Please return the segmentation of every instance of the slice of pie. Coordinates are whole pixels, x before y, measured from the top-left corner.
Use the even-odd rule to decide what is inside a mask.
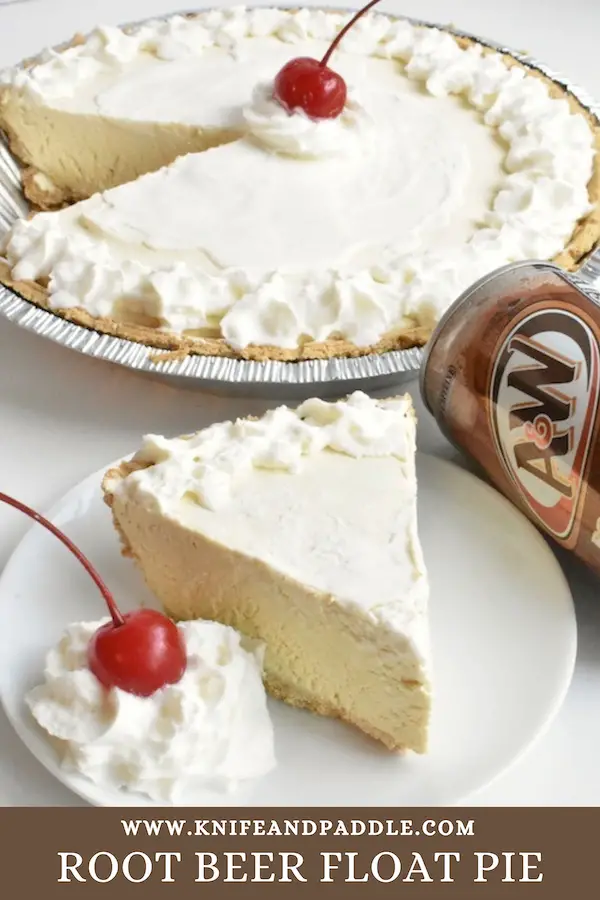
[[[284,63],[297,56],[320,59],[348,19],[346,12],[235,8],[149,22],[129,30],[98,28],[90,36],[0,77],[0,125],[24,166],[27,195],[46,211],[15,225],[4,242],[0,279],[30,300],[89,327],[166,350],[247,358],[291,360],[365,354],[424,344],[443,310],[473,281],[501,265],[525,258],[553,259],[572,269],[600,237],[597,120],[570,94],[509,57],[443,31],[382,15],[366,15],[345,36],[330,62],[348,84],[348,101],[339,118],[315,121],[298,111],[287,112],[273,97],[273,80]],[[47,210],[81,200],[66,210]]]
[[[107,473],[102,486],[126,555],[132,557],[167,613],[177,620],[204,618],[221,622],[265,643],[265,680],[270,694],[291,704],[345,720],[393,749],[426,752],[431,702],[428,620],[428,581],[417,530],[414,413],[409,396],[379,401],[357,392],[344,401],[328,403],[313,398],[296,409],[281,407],[256,420],[246,419],[214,425],[195,434],[175,439],[149,436],[134,458]]]

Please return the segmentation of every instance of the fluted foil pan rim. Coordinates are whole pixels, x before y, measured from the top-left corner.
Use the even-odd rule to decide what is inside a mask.
[[[157,353],[157,348],[94,331],[35,305],[6,287],[0,284],[0,315],[19,326],[84,355],[191,387],[230,387],[233,394],[239,388],[255,389],[267,395],[269,388],[309,389],[313,386],[338,386],[341,392],[348,385],[358,386],[416,378],[425,356],[425,349],[421,347],[359,356],[286,362],[273,360],[259,361],[225,357],[195,355],[155,362],[150,358]],[[539,72],[573,95],[600,124],[600,105],[583,89],[533,57],[452,26],[404,16],[411,24],[441,28],[457,37],[472,39],[484,46],[502,53]],[[2,140],[0,144],[0,232],[28,209],[20,184],[19,166]],[[595,283],[600,277],[600,249],[595,248],[579,270],[579,276]],[[149,19],[143,19],[120,27],[136,27]],[[170,17],[179,13],[173,12],[163,16],[152,16],[152,20]],[[179,11],[183,14],[202,11],[194,9]],[[285,8],[287,4],[272,4]]]

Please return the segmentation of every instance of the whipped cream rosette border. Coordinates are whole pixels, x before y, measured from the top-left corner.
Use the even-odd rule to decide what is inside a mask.
[[[185,804],[191,793],[201,791],[216,802],[270,772],[276,765],[273,728],[262,678],[264,648],[226,625],[200,619],[177,624],[186,646],[189,663],[181,679],[144,698],[113,687],[108,695],[88,666],[87,648],[97,628],[111,620],[103,619],[97,621],[75,622],[65,627],[57,643],[47,651],[42,679],[26,695],[25,702],[37,723],[52,739],[62,769],[72,776],[80,776],[104,790],[123,790],[156,803]]]
[[[419,368],[422,345],[444,309],[478,278],[505,264],[526,258],[551,259],[572,270],[594,247],[600,231],[596,194],[600,195],[598,158],[593,136],[598,134],[597,111],[587,96],[532,59],[469,35],[421,22],[372,13],[348,38],[346,50],[371,42],[374,52],[403,60],[409,77],[422,81],[432,94],[463,93],[510,145],[506,161],[507,173],[488,219],[456,258],[430,252],[417,259],[384,259],[377,272],[367,270],[345,279],[333,271],[323,280],[341,315],[329,332],[342,336],[333,340],[310,317],[311,303],[299,309],[281,275],[270,276],[248,296],[261,316],[248,316],[249,301],[239,301],[239,271],[231,274],[237,298],[220,321],[223,339],[195,339],[173,332],[174,323],[160,330],[122,325],[86,308],[86,297],[73,296],[73,276],[68,290],[80,308],[68,307],[62,284],[51,285],[50,295],[29,280],[45,277],[56,264],[64,271],[71,249],[52,233],[51,214],[41,214],[15,231],[14,272],[0,277],[33,302],[52,309],[52,294],[59,296],[60,314],[76,325],[20,305],[15,297],[0,299],[0,310],[18,322],[91,354],[171,377],[195,378],[217,382],[292,384],[383,378]],[[258,9],[200,13],[195,19],[229,42],[241,34],[272,33],[275,25],[293,40],[297,37],[331,37],[346,19],[343,15],[312,10],[293,11]],[[104,290],[114,284],[148,292],[168,311],[170,297],[196,275],[179,266],[160,272],[110,270],[102,278]],[[159,27],[164,50],[170,29],[176,32],[184,18],[134,25],[132,34],[94,32],[87,42],[104,40],[111,53],[132,52],[120,44]],[[258,86],[253,107],[246,112],[251,129],[267,142],[283,138],[265,114],[264,87]],[[230,285],[226,276],[215,287],[221,305]],[[312,143],[304,127],[292,133],[291,140]],[[177,352],[171,359],[157,360],[156,349]],[[86,272],[82,282],[97,284],[98,272]],[[297,367],[286,367],[275,361],[302,360]],[[298,349],[299,336],[308,335],[313,339]],[[102,332],[94,342],[87,328]],[[87,344],[77,326],[86,326]],[[328,154],[327,140],[318,151]],[[348,114],[360,116],[359,106]]]

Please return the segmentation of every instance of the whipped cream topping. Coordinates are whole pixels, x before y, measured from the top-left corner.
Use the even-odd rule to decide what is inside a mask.
[[[361,84],[360,108],[349,107],[346,121],[312,123],[270,107],[266,85],[286,59],[299,55],[318,57],[348,17],[335,13],[237,8],[149,23],[128,35],[116,29],[98,29],[86,42],[27,71],[8,73],[5,80],[68,107],[81,89],[133,71],[137,79],[116,98],[106,90],[103,114],[167,116],[165,103],[190,92],[164,91],[158,101],[148,86],[161,80],[172,87],[161,66],[176,66],[181,79],[199,65],[219,90],[203,110],[216,127],[235,127],[251,137],[200,155],[211,158],[183,167],[175,162],[185,209],[179,234],[196,235],[196,252],[164,237],[164,218],[146,197],[149,181],[139,180],[126,210],[115,191],[105,193],[100,202],[16,224],[4,248],[16,279],[49,278],[50,304],[56,308],[82,307],[97,316],[113,316],[120,301],[169,331],[223,336],[234,349],[263,344],[293,349],[302,341],[341,337],[366,348],[393,329],[413,325],[432,327],[445,309],[472,282],[494,268],[523,258],[552,258],[564,248],[578,220],[591,210],[587,191],[595,156],[593,134],[584,117],[571,111],[566,100],[553,98],[542,81],[476,45],[462,49],[448,33],[380,15],[365,16],[347,35],[336,54],[336,68],[350,85]],[[474,119],[451,100],[449,94],[468,102]],[[507,148],[503,165],[494,136]],[[426,123],[443,129],[433,141]],[[181,119],[189,122],[187,103]]]
[[[414,453],[415,425],[410,398],[406,396],[396,400],[376,401],[359,391],[346,399],[330,403],[315,398],[307,400],[295,409],[284,406],[269,411],[259,420],[245,419],[215,424],[193,435],[171,439],[156,435],[147,435],[136,459],[153,465],[134,472],[118,483],[116,489],[144,499],[151,506],[167,512],[183,498],[212,510],[227,506],[234,496],[236,487],[256,469],[265,469],[298,472],[308,458],[326,449],[352,457],[393,457],[404,462]]]
[[[361,153],[361,143],[368,139],[374,140],[376,135],[373,121],[358,100],[354,91],[349,89],[345,108],[337,118],[317,121],[307,116],[301,108],[287,112],[273,96],[273,82],[256,86],[251,104],[243,110],[244,119],[250,134],[260,143],[276,152],[299,158],[316,159]]]
[[[189,791],[202,789],[219,795],[269,772],[275,765],[273,733],[262,682],[262,651],[244,640],[234,629],[213,622],[195,621],[178,624],[186,644],[189,665],[179,683],[167,686],[146,699],[116,689],[105,690],[87,666],[87,648],[93,633],[106,621],[72,623],[46,657],[43,683],[31,690],[25,699],[37,723],[53,738],[65,768],[82,775],[101,786],[141,793],[158,802],[185,803]]]
[[[138,27],[125,30],[112,26],[99,26],[86,38],[60,52],[48,49],[34,66],[26,69],[16,66],[0,71],[0,83],[13,84],[46,101],[73,96],[81,86],[99,74],[104,75],[127,67],[133,62],[153,58],[164,61],[184,60],[215,48],[235,53],[240,42],[247,38],[276,37],[283,43],[297,43],[308,38],[330,41],[345,22],[342,15],[305,10],[292,14],[276,8],[248,9],[242,6],[235,6],[227,9],[203,11],[190,16],[174,15],[164,19],[151,20]]]

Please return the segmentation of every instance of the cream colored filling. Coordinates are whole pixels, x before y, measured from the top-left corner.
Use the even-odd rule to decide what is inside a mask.
[[[404,480],[402,463],[395,459],[353,459],[327,451],[308,459],[298,474],[257,470],[236,487],[235,503],[215,512],[200,506],[189,493],[166,514],[156,511],[134,487],[116,490],[113,514],[132,547],[148,583],[170,614],[178,618],[205,617],[229,624],[266,644],[265,669],[268,687],[279,697],[329,715],[340,715],[393,747],[408,746],[422,752],[426,747],[429,710],[429,652],[426,612],[428,587],[416,531],[415,489]]]

